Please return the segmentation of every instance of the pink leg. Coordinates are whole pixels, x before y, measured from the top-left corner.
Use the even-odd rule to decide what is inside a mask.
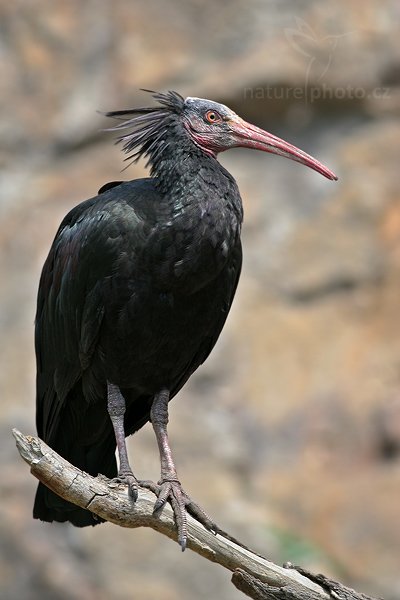
[[[125,400],[118,387],[113,384],[107,383],[107,408],[113,425],[118,452],[119,460],[119,467],[118,476],[115,481],[127,484],[129,496],[136,502],[138,495],[138,483],[131,469],[129,462],[126,445],[124,423],[124,416],[126,408]]]
[[[149,482],[141,482],[142,485],[151,489],[157,494],[158,498],[153,509],[155,513],[161,512],[167,501],[169,500],[172,506],[178,531],[178,541],[184,551],[186,547],[187,539],[187,510],[193,516],[209,530],[217,531],[217,527],[210,519],[206,513],[195,503],[190,498],[184,491],[178,478],[169,443],[167,430],[168,418],[168,412],[169,390],[163,388],[154,398],[151,410],[151,420],[156,437],[160,453],[161,471],[161,476],[157,486]]]

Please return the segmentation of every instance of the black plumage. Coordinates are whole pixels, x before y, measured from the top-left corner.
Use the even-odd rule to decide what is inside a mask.
[[[98,195],[74,207],[61,223],[42,271],[38,293],[35,338],[37,361],[37,428],[39,436],[70,462],[94,476],[100,473],[126,481],[133,500],[137,494],[137,484],[127,461],[124,437],[135,432],[151,419],[159,444],[161,460],[161,481],[154,488],[159,495],[156,511],[171,499],[177,521],[181,546],[186,544],[186,507],[202,520],[202,512],[181,489],[170,453],[166,430],[168,402],[209,355],[221,332],[233,300],[241,269],[242,255],[240,238],[242,207],[239,191],[233,177],[216,161],[217,152],[239,145],[284,153],[274,137],[270,135],[269,147],[261,147],[260,130],[247,124],[225,106],[206,100],[191,98],[185,100],[174,92],[154,95],[159,104],[154,107],[107,113],[123,122],[115,127],[130,161],[146,156],[151,168],[151,177],[128,182],[113,182],[102,187]],[[100,521],[89,512],[66,502],[40,483],[35,500],[34,517],[47,521],[69,521],[77,526],[93,525]],[[333,174],[313,159],[287,144],[286,154],[333,179]],[[116,443],[120,454],[120,468],[118,472],[115,456]],[[204,514],[203,524],[211,526]]]

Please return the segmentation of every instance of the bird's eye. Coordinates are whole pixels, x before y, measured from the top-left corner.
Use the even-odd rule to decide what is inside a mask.
[[[222,121],[222,119],[218,112],[211,110],[209,110],[205,115],[205,119],[207,122],[212,124],[217,123]]]

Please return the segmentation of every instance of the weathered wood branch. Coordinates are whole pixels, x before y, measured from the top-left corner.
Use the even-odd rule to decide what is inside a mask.
[[[237,588],[254,600],[301,600],[321,597],[312,595],[305,596],[290,583],[282,587],[276,587],[264,582],[245,571],[241,569],[236,569],[232,577],[232,581]],[[371,597],[347,587],[340,583],[330,579],[321,574],[316,575],[309,572],[305,569],[287,563],[286,568],[293,569],[297,572],[302,574],[310,580],[320,584],[323,589],[329,594],[329,598],[333,598],[336,600],[377,600]]]
[[[20,455],[30,466],[33,475],[57,494],[79,506],[88,509],[100,517],[117,525],[128,528],[149,527],[177,541],[176,529],[171,508],[167,505],[160,516],[153,516],[154,496],[150,491],[141,488],[138,501],[133,505],[122,485],[111,486],[107,479],[100,476],[95,478],[80,470],[69,463],[38,438],[24,435],[14,429],[13,432]],[[226,533],[221,531],[216,535],[208,531],[188,514],[188,548],[233,572],[232,580],[236,587],[252,598],[259,600],[326,600],[333,598],[347,600],[374,600],[320,576],[314,576],[304,571],[300,573],[297,569],[278,566],[250,550]],[[333,584],[330,588],[327,582]]]

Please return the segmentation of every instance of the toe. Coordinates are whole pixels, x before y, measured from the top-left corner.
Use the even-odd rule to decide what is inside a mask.
[[[207,530],[212,531],[216,530],[217,526],[203,509],[189,498],[186,504],[186,509],[191,515],[193,517],[203,525]]]
[[[160,491],[160,486],[152,481],[150,480],[139,480],[138,482],[139,486],[149,490],[158,496],[158,495]]]
[[[120,472],[117,477],[113,478],[114,479],[109,480],[109,485],[113,486],[118,485],[126,485],[128,489],[128,496],[133,500],[131,501],[136,502],[138,495],[138,483],[135,477],[132,472],[124,473],[126,472]]]
[[[163,479],[157,484],[151,481],[140,481],[138,485],[150,490],[157,495],[157,499],[154,505],[153,514],[159,515],[168,501],[170,502],[173,512],[178,534],[178,542],[183,552],[186,549],[188,536],[187,513],[189,513],[207,529],[210,531],[217,532],[218,528],[200,506],[193,502],[183,489],[179,481],[175,479]]]
[[[153,513],[160,513],[164,507],[168,499],[172,497],[171,492],[171,486],[168,482],[167,484],[162,484],[160,487],[157,500],[156,501],[154,506]]]
[[[130,498],[131,498],[133,502],[136,502],[138,497],[138,486],[136,480],[132,480],[131,477],[128,481],[128,494]]]

